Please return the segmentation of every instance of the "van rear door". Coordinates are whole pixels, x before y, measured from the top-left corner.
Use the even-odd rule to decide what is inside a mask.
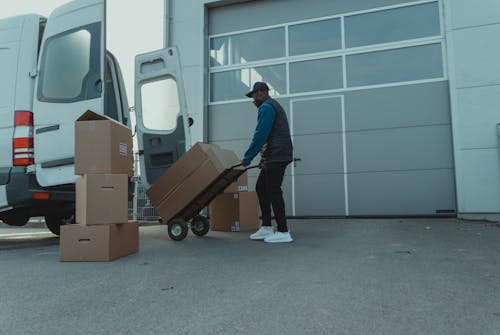
[[[191,145],[191,138],[188,122],[186,103],[179,56],[177,48],[168,48],[136,56],[135,65],[135,104],[137,137],[139,153],[141,181],[145,187],[149,186],[171,166]]]
[[[33,109],[35,129],[34,139],[35,145],[35,159],[37,180],[41,186],[51,186],[71,183],[75,181],[74,168],[74,121],[88,109],[100,114],[104,114],[104,79],[106,54],[105,43],[105,0],[76,0],[56,9],[49,17],[43,38],[36,83]]]

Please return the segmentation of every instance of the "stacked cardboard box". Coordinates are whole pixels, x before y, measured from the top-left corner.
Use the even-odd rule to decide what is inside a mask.
[[[60,261],[109,261],[138,251],[138,222],[128,222],[128,177],[133,175],[132,136],[129,128],[107,117],[88,111],[77,120],[75,128],[75,173],[82,176],[76,181],[76,224],[61,226]]]
[[[200,143],[196,143],[190,150],[183,155],[148,189],[147,194],[153,205],[162,218],[163,222],[168,222],[185,209],[198,197],[209,197],[210,194],[204,192],[227,170],[239,163],[239,159],[234,152],[228,150],[224,150],[215,145]],[[199,200],[203,202],[204,198]]]
[[[176,216],[190,209],[194,200],[204,204],[213,197],[213,192],[221,191],[227,186],[225,177],[220,178],[231,169],[230,171],[243,170],[243,167],[234,167],[240,163],[239,157],[232,151],[222,149],[214,144],[197,143],[177,161],[146,191],[149,198],[164,222],[168,222]],[[248,183],[246,171],[240,178],[225,189],[224,194],[220,195],[213,203],[211,213],[211,224],[212,230],[232,231],[244,231],[258,228],[259,222],[259,210],[257,198],[255,192],[248,192]]]
[[[252,231],[259,228],[259,205],[256,193],[248,191],[248,183],[247,172],[235,182],[232,184],[210,204],[210,213],[211,229],[215,231],[230,231],[234,232],[245,231]]]

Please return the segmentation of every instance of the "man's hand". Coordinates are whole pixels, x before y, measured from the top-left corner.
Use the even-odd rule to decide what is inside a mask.
[[[246,167],[250,164],[248,163],[244,163],[246,162],[241,161],[241,166]]]

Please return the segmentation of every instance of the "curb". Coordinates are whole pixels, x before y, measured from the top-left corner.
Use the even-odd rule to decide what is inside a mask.
[[[41,229],[46,228],[46,226],[44,220],[30,220],[26,225],[18,227],[16,226],[11,226],[4,223],[0,221],[0,229],[7,228],[11,229],[16,228],[36,228]],[[158,221],[139,221],[139,226],[152,226],[161,225]]]

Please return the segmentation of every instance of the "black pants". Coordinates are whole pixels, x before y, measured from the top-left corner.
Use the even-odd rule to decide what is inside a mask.
[[[289,163],[282,162],[276,163],[266,163],[260,172],[256,185],[256,190],[259,200],[260,207],[262,215],[262,226],[271,226],[271,205],[273,210],[277,226],[278,232],[287,232],[288,230],[285,213],[285,205],[281,187],[286,167]]]

